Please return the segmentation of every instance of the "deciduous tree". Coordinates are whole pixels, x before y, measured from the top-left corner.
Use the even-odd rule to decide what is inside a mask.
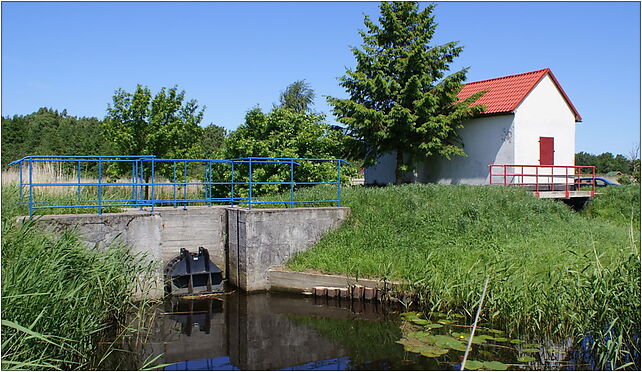
[[[258,108],[254,108],[247,113],[243,124],[226,138],[224,148],[224,158],[264,157],[317,158],[338,158],[343,150],[343,141],[344,135],[342,131],[329,125],[324,122],[324,115],[313,113],[298,113],[285,108],[276,108],[268,113],[264,113]],[[296,181],[304,182],[333,181],[336,177],[336,164],[319,162],[312,164],[303,164],[295,169]],[[280,182],[289,181],[290,168],[286,165],[262,164],[253,171],[253,180],[264,182]],[[259,185],[253,190],[256,195],[285,190],[276,185]],[[348,175],[353,169],[346,167],[343,174]],[[242,170],[242,177],[247,178],[247,170]]]
[[[308,83],[304,80],[299,80],[289,85],[280,95],[280,105],[279,107],[288,109],[298,113],[302,113],[309,112],[314,101],[315,94]]]
[[[199,125],[203,117],[204,108],[199,108],[196,100],[185,100],[185,91],[179,91],[177,87],[169,88],[162,88],[154,97],[149,89],[139,84],[133,93],[129,93],[122,89],[118,89],[114,94],[112,103],[108,106],[105,124],[106,133],[118,155],[154,155],[159,158],[198,158],[202,156],[200,142],[203,129]],[[169,177],[170,167],[159,164],[156,172]],[[109,170],[117,170],[121,174],[127,171],[127,167],[119,168],[113,167]]]

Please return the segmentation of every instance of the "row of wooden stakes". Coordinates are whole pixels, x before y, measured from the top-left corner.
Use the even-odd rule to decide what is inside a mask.
[[[354,285],[346,288],[336,287],[325,287],[321,286],[315,287],[310,291],[304,292],[304,294],[317,297],[338,298],[336,299],[375,301],[379,302],[386,298],[384,290],[379,288],[372,288],[359,285]]]

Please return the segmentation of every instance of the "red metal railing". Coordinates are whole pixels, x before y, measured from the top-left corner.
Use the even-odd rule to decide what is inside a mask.
[[[564,191],[567,199],[570,195],[571,191],[590,191],[590,196],[593,197],[595,193],[595,166],[571,166],[549,165],[526,165],[504,164],[492,164],[487,166],[489,167],[489,183],[492,185],[515,185],[525,187],[533,191],[539,196],[540,192],[555,191]]]

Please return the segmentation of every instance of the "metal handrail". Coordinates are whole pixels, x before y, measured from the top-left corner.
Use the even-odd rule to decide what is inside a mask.
[[[523,164],[489,164],[489,184],[494,185],[534,187],[536,196],[545,191],[547,187],[551,189],[547,191],[564,191],[567,198],[569,197],[571,191],[577,191],[583,186],[591,186],[590,196],[594,198],[595,192],[595,184],[596,166],[543,165]],[[563,190],[555,190],[556,185],[562,186]],[[500,168],[499,173],[492,172],[496,168]],[[494,181],[498,176],[502,181]],[[584,173],[587,169],[589,173]],[[514,171],[509,172],[510,168]]]
[[[28,202],[30,217],[39,209],[76,208],[97,208],[98,214],[102,214],[103,208],[127,206],[142,209],[150,206],[152,214],[158,204],[172,204],[175,208],[181,205],[186,209],[189,204],[200,203],[211,205],[224,203],[233,207],[245,203],[250,210],[253,205],[285,203],[291,208],[302,203],[335,203],[338,208],[341,204],[341,164],[350,164],[343,159],[307,158],[278,158],[252,157],[233,159],[171,159],[157,158],[152,155],[134,155],[120,156],[27,156],[12,162],[8,165],[19,164],[19,187],[20,201],[24,198],[24,188],[28,188],[29,198]],[[76,164],[76,182],[38,182],[34,180],[33,167],[36,162],[65,162]],[[295,177],[294,166],[301,166],[303,161],[336,163],[337,177],[335,181],[311,182],[296,182]],[[329,200],[294,200],[294,187],[310,185],[336,185],[338,198]],[[77,196],[74,204],[62,205],[66,201],[35,201],[34,189],[43,187],[75,187]],[[268,181],[254,181],[253,176],[256,166],[262,164],[280,164],[289,165],[289,180],[280,182]],[[262,201],[253,196],[253,188],[259,185],[290,185],[290,200],[278,201]],[[127,182],[103,182],[104,170],[102,166],[106,163],[131,163],[131,179]],[[103,188],[116,186],[131,188],[131,199],[104,199]],[[81,163],[97,163],[97,182],[81,181],[82,168]],[[230,179],[213,180],[212,165],[230,165],[229,175]],[[168,164],[172,165],[173,179],[168,181],[158,180],[157,164]],[[195,182],[189,178],[189,164],[199,163],[204,166],[201,182]],[[82,200],[82,187],[97,187],[97,198],[89,200]],[[203,197],[188,198],[187,186],[203,186]],[[229,186],[229,196],[213,197],[212,186]],[[155,194],[159,186],[173,186],[173,193],[171,198]],[[236,186],[247,186],[248,193],[247,197],[238,197]],[[248,172],[245,177],[238,178],[240,164],[247,164]],[[182,168],[183,180],[177,179],[177,168],[180,164]],[[23,172],[26,164],[28,168],[28,182],[24,181]],[[183,195],[177,195],[177,187],[183,187]]]

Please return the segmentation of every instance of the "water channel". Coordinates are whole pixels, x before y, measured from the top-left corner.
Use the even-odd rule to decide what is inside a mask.
[[[403,346],[397,342],[403,337],[403,323],[399,315],[404,309],[396,309],[376,303],[352,302],[276,293],[247,294],[234,292],[220,297],[201,300],[180,300],[173,298],[153,309],[148,319],[152,319],[147,333],[129,340],[122,348],[129,351],[114,353],[101,367],[111,369],[139,369],[146,366],[162,364],[164,370],[459,370],[464,351],[451,350],[445,355],[433,358],[405,351]],[[531,363],[518,362],[519,357],[524,355],[518,346],[507,342],[506,346],[488,344],[475,346],[469,359],[502,361],[512,370],[523,369],[591,370],[591,365],[574,363],[577,353],[569,352],[569,345],[542,345],[542,350]],[[464,325],[468,320],[460,319],[434,332],[470,332]],[[460,329],[452,328],[459,326],[453,323],[462,323]]]

